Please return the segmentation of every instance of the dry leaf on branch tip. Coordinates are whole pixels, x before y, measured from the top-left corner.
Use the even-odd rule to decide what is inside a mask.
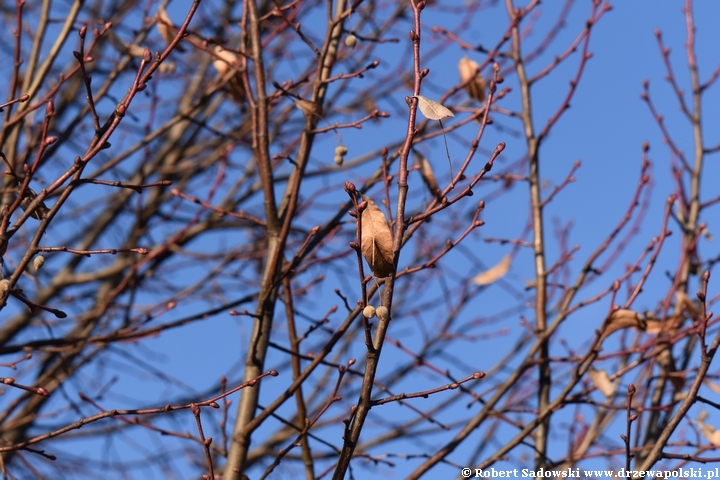
[[[497,264],[474,277],[472,281],[478,285],[488,285],[502,278],[509,270],[511,259],[511,255],[506,255]]]
[[[418,95],[416,97],[418,100],[418,106],[423,115],[430,120],[442,120],[443,118],[454,117],[454,115],[448,108],[437,102]]]
[[[479,73],[479,64],[471,59],[470,60],[466,54],[458,63],[458,67],[461,83],[465,83],[465,88],[470,97],[482,102],[485,100],[485,83],[483,78]]]
[[[394,269],[393,258],[393,245],[392,235],[385,216],[373,200],[363,195],[361,197],[368,203],[361,215],[361,250],[373,273],[376,277],[381,278],[390,276]]]

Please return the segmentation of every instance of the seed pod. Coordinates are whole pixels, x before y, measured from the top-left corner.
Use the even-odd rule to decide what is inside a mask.
[[[36,272],[40,270],[43,267],[44,263],[44,257],[41,255],[37,256],[33,259],[33,265],[34,269]]]
[[[376,314],[376,310],[373,306],[369,305],[363,309],[363,314],[367,319],[373,318]]]
[[[340,145],[335,148],[335,154],[341,156],[342,156],[346,155],[348,151],[347,147],[343,145]]]
[[[349,34],[345,39],[345,45],[350,48],[354,48],[355,47],[357,43],[357,39],[355,35],[353,34]]]
[[[334,162],[339,166],[341,166],[342,165],[344,160],[343,156],[337,155],[335,155],[334,158]]]
[[[379,306],[376,310],[376,314],[378,318],[382,321],[388,320],[389,316],[389,312],[386,306]]]
[[[10,289],[10,281],[6,279],[2,279],[4,280],[0,280],[0,295],[4,294],[6,292]]]

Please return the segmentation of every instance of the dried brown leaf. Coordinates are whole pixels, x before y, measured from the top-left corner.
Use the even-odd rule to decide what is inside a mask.
[[[479,71],[479,64],[465,56],[458,63],[458,67],[461,83],[465,84],[465,89],[471,97],[483,103],[485,99],[485,82]]]
[[[156,26],[161,36],[165,42],[170,43],[174,40],[175,36],[173,29],[173,23],[170,19],[163,5],[159,4],[157,12],[157,20]],[[179,44],[174,48],[181,52],[185,51],[184,47]]]
[[[651,312],[646,312],[645,315],[646,326],[645,331],[649,334],[664,334],[672,336],[677,332],[682,325],[684,319],[682,314],[674,315],[668,318],[664,321],[659,319]]]
[[[312,117],[315,113],[316,103],[306,100],[300,99],[295,102],[296,106],[301,110],[306,117]]]
[[[605,370],[598,370],[593,368],[588,371],[588,376],[593,384],[597,387],[597,389],[607,397],[612,396],[615,392],[616,389]]]
[[[448,117],[454,117],[454,114],[446,107],[439,103],[422,96],[417,96],[419,109],[425,117],[431,120],[441,120]]]
[[[241,104],[244,102],[246,97],[241,74],[239,70],[238,56],[234,53],[225,49],[217,44],[214,49],[213,66],[220,75],[224,78],[230,75],[230,77],[227,81],[227,91],[235,101]],[[234,71],[233,74],[228,72]]]
[[[361,239],[361,250],[364,257],[368,263],[374,275],[380,278],[389,277],[394,270],[393,255],[393,245],[392,234],[384,214],[375,203],[374,201],[363,195],[363,199],[367,202],[367,206],[363,211],[361,217],[362,226]]]
[[[621,329],[628,328],[633,328],[641,330],[645,330],[647,325],[645,319],[637,312],[627,309],[620,309],[611,314],[604,325],[604,329],[601,336],[602,340],[614,332]]]
[[[678,291],[676,294],[676,303],[681,306],[682,310],[687,314],[688,318],[695,320],[699,319],[701,316],[700,310],[697,306],[684,292]]]
[[[497,264],[474,277],[472,281],[478,285],[487,285],[493,283],[503,277],[508,272],[511,261],[511,255],[506,255]]]
[[[415,161],[419,168],[419,172],[424,182],[430,191],[434,196],[439,197],[440,189],[431,166],[429,162],[422,154],[415,150],[413,150]]]

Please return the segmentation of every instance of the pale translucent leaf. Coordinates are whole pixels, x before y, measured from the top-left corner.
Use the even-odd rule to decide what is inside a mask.
[[[604,370],[598,370],[593,368],[588,371],[588,376],[597,389],[607,397],[612,396],[615,392],[615,387],[609,378],[608,373]]]
[[[707,416],[707,412],[702,411],[698,417],[696,422],[702,435],[714,446],[720,446],[720,430],[716,430],[713,426],[705,424],[704,421]]]
[[[364,257],[368,263],[374,275],[380,278],[391,276],[394,266],[393,259],[392,234],[384,214],[375,203],[374,201],[363,195],[363,199],[367,202],[367,206],[363,211],[361,215],[361,250]]]
[[[417,96],[419,109],[425,117],[431,120],[440,120],[449,117],[454,117],[454,114],[446,107],[439,103],[421,96]]]
[[[226,50],[219,45],[214,46],[214,52],[217,56],[213,58],[213,66],[218,72],[221,76],[225,76],[230,69],[236,66],[237,62],[237,55],[230,51]]]
[[[706,378],[704,382],[712,391],[716,393],[720,393],[720,385]]]
[[[472,281],[478,285],[488,285],[502,278],[509,270],[511,259],[510,255],[506,255],[497,264],[474,277]]]

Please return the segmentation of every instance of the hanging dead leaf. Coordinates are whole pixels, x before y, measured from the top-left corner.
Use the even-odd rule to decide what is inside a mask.
[[[213,66],[224,79],[229,76],[227,80],[227,90],[231,97],[240,104],[244,103],[246,97],[241,74],[239,70],[238,56],[234,53],[225,49],[217,44],[214,48]],[[230,73],[232,71],[235,73]]]
[[[485,82],[479,71],[479,64],[471,59],[470,60],[466,54],[458,63],[458,67],[461,83],[465,84],[465,89],[471,97],[483,103],[485,99]]]
[[[604,328],[601,335],[602,340],[614,332],[621,329],[628,328],[633,328],[641,330],[646,330],[646,320],[638,313],[628,309],[620,309],[611,314],[604,324]]]
[[[689,319],[698,320],[701,316],[700,310],[697,306],[684,292],[678,291],[676,294],[676,304],[680,306]]]
[[[607,397],[614,395],[616,389],[605,370],[599,370],[591,368],[587,373],[591,381],[599,391]]]
[[[301,110],[306,117],[312,117],[315,113],[316,103],[306,100],[300,99],[295,102],[296,106]]]
[[[446,107],[439,103],[422,96],[417,96],[419,109],[425,117],[431,120],[441,120],[448,117],[454,117],[454,114]]]
[[[413,151],[415,161],[419,168],[419,172],[424,182],[432,194],[439,199],[440,190],[436,179],[429,161],[420,153],[414,149]]]
[[[175,36],[173,23],[170,19],[163,5],[159,4],[157,12],[157,21],[156,26],[161,36],[165,42],[170,43],[174,40]],[[177,43],[175,49],[180,52],[184,52],[185,50],[183,46]]]
[[[720,393],[720,385],[719,385],[711,380],[706,378],[704,382],[712,391],[716,393]]]
[[[367,206],[363,211],[361,217],[361,250],[373,273],[376,277],[381,278],[390,276],[394,268],[393,258],[392,235],[385,216],[373,200],[363,195],[363,199],[367,202]]]
[[[508,272],[511,261],[511,255],[506,255],[497,264],[474,277],[472,281],[478,285],[487,285],[493,283],[503,277]]]

